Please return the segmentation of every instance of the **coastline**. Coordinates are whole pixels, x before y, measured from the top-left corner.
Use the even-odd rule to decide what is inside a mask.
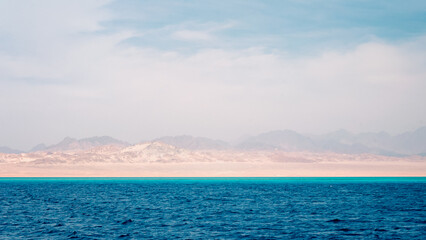
[[[0,177],[422,177],[426,176],[426,163],[422,162],[403,161],[383,162],[371,162],[347,161],[345,162],[294,163],[260,162],[197,162],[175,163],[115,163],[63,165],[40,165],[22,164],[0,163]]]

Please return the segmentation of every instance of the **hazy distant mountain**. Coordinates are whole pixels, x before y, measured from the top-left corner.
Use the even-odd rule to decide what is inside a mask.
[[[312,139],[314,139],[316,145],[323,151],[327,151],[331,152],[352,154],[367,153],[374,153],[378,154],[383,151],[378,149],[373,145],[377,143],[373,141],[370,143],[368,143],[369,139],[374,139],[376,136],[369,136],[374,134],[369,133],[365,136],[367,137],[367,141],[359,141],[359,136],[351,133],[345,130],[340,130],[326,134],[317,136],[312,136]]]
[[[354,142],[360,144],[367,146],[372,149],[380,149],[383,151],[395,151],[395,149],[391,146],[393,145],[394,137],[385,132],[381,132],[377,133],[363,133],[356,135],[354,135]]]
[[[407,154],[413,154],[426,153],[426,127],[422,127],[412,132],[408,132],[398,135],[394,137],[394,145],[393,147],[399,151],[399,152]]]
[[[288,130],[282,131],[275,131],[261,134],[253,137],[249,137],[236,146],[236,148],[250,150],[268,149],[270,150],[274,149],[288,151],[300,151],[331,152],[352,154],[369,153],[392,156],[411,155],[420,155],[426,153],[426,127],[422,127],[412,132],[407,132],[396,136],[392,136],[385,132],[353,134],[344,130],[340,130],[323,135],[309,136],[302,135],[293,131]]]
[[[47,147],[45,144],[39,144],[37,145],[27,152],[32,152],[41,151],[45,150]]]
[[[341,129],[341,130],[336,131],[322,135],[318,136],[312,136],[312,138],[316,141],[323,141],[333,143],[337,143],[345,145],[349,144],[349,145],[353,143],[354,142],[355,136],[351,133],[345,130]]]
[[[67,137],[63,139],[60,143],[43,148],[42,144],[38,145],[31,150],[33,151],[57,151],[80,150],[84,150],[89,149],[95,147],[107,145],[115,145],[128,146],[129,144],[125,142],[106,136],[96,137],[86,138],[78,140],[73,138]]]
[[[207,138],[201,137],[196,137],[185,135],[181,135],[183,136],[168,136],[160,138],[153,140],[160,142],[180,148],[192,150],[204,150],[209,149],[222,150],[227,149],[229,148],[229,144],[223,141],[219,140],[215,140]]]
[[[290,151],[309,150],[310,151],[317,150],[317,147],[312,139],[310,138],[289,130],[282,131],[273,131],[248,138],[236,146],[240,149],[253,150],[272,150],[277,149],[281,150]]]
[[[405,155],[420,154],[426,152],[426,127],[422,127],[412,132],[407,132],[396,136],[392,136],[385,132],[353,134],[347,132],[338,134],[333,133],[321,136],[317,138],[317,142],[323,144],[326,142],[336,144],[341,144],[340,147],[350,147],[345,150],[348,153],[372,153],[386,155]],[[337,148],[329,148],[328,150],[339,152]],[[358,149],[352,148],[356,145]]]
[[[274,150],[288,151],[329,152],[351,154],[356,154],[367,153],[390,156],[420,155],[422,156],[426,155],[426,127],[422,127],[414,131],[392,136],[385,132],[353,134],[345,130],[340,130],[326,134],[320,135],[303,135],[291,130],[273,131],[260,134],[256,136],[247,137],[234,146],[232,146],[223,141],[200,137],[195,137],[186,135],[178,136],[167,136],[153,140],[179,148],[190,150]],[[28,152],[45,151],[51,151],[85,150],[95,147],[108,145],[125,146],[129,146],[128,143],[106,136],[81,139],[80,140],[67,137],[58,144],[47,146],[39,144]],[[5,153],[22,153],[22,151],[12,149],[5,147],[0,147],[0,152]]]
[[[8,148],[10,147],[3,146],[1,147],[0,148],[0,153],[15,154],[21,153],[24,152],[19,150]]]

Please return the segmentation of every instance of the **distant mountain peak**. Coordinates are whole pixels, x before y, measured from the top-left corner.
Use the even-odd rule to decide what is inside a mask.
[[[0,153],[12,154],[16,154],[23,153],[23,151],[18,150],[14,149],[4,146],[0,146]]]
[[[44,144],[42,143],[40,144],[39,144],[33,147],[29,152],[33,152],[42,151],[46,149],[48,147]]]
[[[371,133],[366,133],[354,134],[346,130],[342,129],[326,134],[307,136],[303,135],[291,130],[280,130],[263,133],[256,136],[249,137],[239,143],[236,148],[251,150],[270,150],[274,149],[288,151],[315,151],[313,152],[323,151],[352,154],[369,153],[395,156],[419,154],[426,152],[426,127],[422,127],[412,132],[407,132],[396,136],[392,136],[385,132]]]
[[[211,139],[203,137],[196,137],[189,135],[167,136],[152,140],[150,148],[166,147],[160,144],[164,144],[178,148],[190,150],[269,150],[321,152],[330,152],[354,154],[368,153],[392,156],[420,155],[426,153],[426,125],[413,131],[406,132],[395,136],[382,131],[380,132],[370,132],[355,134],[343,129],[321,135],[304,135],[292,130],[279,130],[271,131],[252,136],[247,136],[236,144],[232,146],[224,141]],[[111,148],[122,147],[128,147],[130,144],[113,138],[109,136],[96,136],[86,138],[78,139],[66,136],[63,140],[56,144],[48,146],[40,144],[31,149],[29,152],[44,151],[54,152],[83,150],[103,146],[111,146]],[[0,147],[0,152],[5,153],[22,153],[24,152],[6,147]],[[106,147],[102,149],[107,149],[110,147]]]
[[[77,139],[69,137],[65,137],[60,143],[60,144],[63,143],[61,144],[66,144],[71,143],[77,141]]]
[[[62,141],[56,144],[42,148],[42,146],[41,145],[37,145],[36,147],[32,149],[32,151],[38,146],[40,146],[38,150],[45,151],[57,151],[80,150],[84,150],[89,149],[95,147],[107,145],[117,145],[128,146],[129,144],[125,142],[118,140],[108,136],[97,136],[93,137],[80,139],[77,139],[69,137],[65,137]]]

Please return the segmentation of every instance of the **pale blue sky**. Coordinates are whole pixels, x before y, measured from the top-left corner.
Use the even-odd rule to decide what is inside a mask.
[[[259,1],[241,0],[239,1],[119,1],[113,2],[106,7],[114,14],[115,19],[101,24],[111,31],[129,29],[144,33],[144,36],[128,39],[127,43],[145,47],[153,47],[163,49],[179,49],[186,50],[194,48],[193,43],[173,39],[170,35],[171,31],[182,29],[201,31],[217,26],[219,30],[211,32],[217,39],[211,42],[200,41],[194,47],[198,48],[209,47],[240,48],[257,46],[269,49],[276,49],[288,52],[308,53],[339,47],[349,47],[378,38],[393,42],[409,38],[422,36],[426,30],[426,2],[422,1],[289,1],[282,0],[272,1]]]
[[[67,136],[79,138],[100,135],[108,135],[132,142],[168,135],[189,134],[233,141],[243,135],[279,129],[290,129],[306,133],[322,133],[343,128],[353,132],[376,131],[387,131],[394,134],[426,125],[426,69],[426,1],[420,1],[193,1],[112,1],[2,0],[0,7],[0,144],[22,149],[28,149],[41,142],[52,144]]]

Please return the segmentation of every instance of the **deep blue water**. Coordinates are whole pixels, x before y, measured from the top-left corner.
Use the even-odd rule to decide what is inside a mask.
[[[0,239],[138,239],[288,239],[426,239],[426,178],[208,178],[198,179],[162,178],[123,179],[63,178],[59,179],[39,178],[2,178],[0,182]]]

